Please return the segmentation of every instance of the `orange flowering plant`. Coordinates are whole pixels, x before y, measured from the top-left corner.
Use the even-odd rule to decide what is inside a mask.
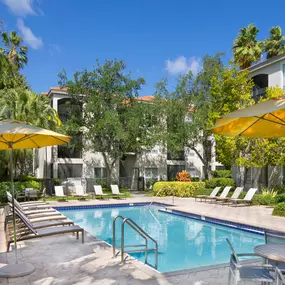
[[[176,176],[176,180],[182,182],[191,182],[191,178],[190,173],[185,170],[181,170],[183,171],[177,173]]]

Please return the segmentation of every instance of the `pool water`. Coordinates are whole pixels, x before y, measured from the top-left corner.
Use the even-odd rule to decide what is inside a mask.
[[[158,271],[163,272],[168,272],[205,266],[221,264],[229,261],[230,251],[225,239],[229,239],[238,253],[244,253],[253,252],[253,248],[258,245],[264,244],[264,236],[259,234],[244,231],[189,218],[174,215],[159,211],[160,208],[156,206],[136,206],[134,207],[102,208],[69,210],[60,210],[65,215],[93,235],[111,244],[112,244],[112,223],[115,216],[120,215],[126,218],[130,218],[135,222],[153,238],[158,242],[159,255],[158,256]],[[143,244],[143,239],[126,225],[125,234],[125,245]],[[116,244],[120,245],[121,239],[120,228],[121,221],[117,219],[116,236]],[[144,253],[136,253],[131,255],[144,262]],[[148,254],[148,263],[154,264],[154,251]],[[151,240],[148,246],[153,246]]]

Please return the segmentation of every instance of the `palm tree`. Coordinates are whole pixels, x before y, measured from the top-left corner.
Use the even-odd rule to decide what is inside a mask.
[[[1,53],[6,54],[9,59],[18,69],[22,68],[27,64],[28,60],[27,56],[28,49],[27,47],[22,45],[22,39],[20,36],[19,37],[15,31],[11,31],[9,36],[7,32],[3,32],[2,35],[2,41],[4,45],[7,48],[1,48],[0,51]]]
[[[26,89],[19,88],[17,89],[12,89],[0,90],[0,118],[2,119],[7,118],[9,110],[11,113],[11,119],[22,121],[24,121],[32,125],[49,129],[55,129],[61,125],[61,122],[56,111],[51,107],[50,100],[47,96],[42,95],[38,95]],[[14,152],[14,162],[15,176],[17,171],[21,176],[24,172],[25,168],[27,164],[27,159],[32,159],[33,155],[31,150],[18,150]],[[8,167],[5,168],[9,169],[8,161],[7,163]]]
[[[22,121],[24,121],[32,125],[44,128],[53,129],[60,126],[61,122],[56,111],[51,107],[50,100],[47,96],[37,94],[30,91],[26,89],[10,89],[3,91],[0,90],[0,118],[4,118],[7,117],[8,109],[11,113],[11,119]]]
[[[246,28],[241,28],[237,37],[234,41],[233,52],[234,58],[234,62],[242,69],[246,68],[252,65],[253,63],[258,61],[261,57],[263,50],[263,44],[262,42],[257,40],[256,38],[259,31],[259,30],[255,25],[251,24]]]
[[[285,53],[285,36],[283,36],[281,27],[279,26],[275,26],[277,27],[272,27],[270,30],[270,37],[264,40],[264,49],[266,53],[267,51],[267,59],[271,58],[272,57],[280,55],[284,53]]]

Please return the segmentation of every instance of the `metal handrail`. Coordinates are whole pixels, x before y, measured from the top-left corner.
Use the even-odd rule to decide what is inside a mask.
[[[156,240],[155,240],[148,234],[130,218],[125,218],[119,215],[114,218],[113,223],[113,257],[117,256],[118,252],[116,255],[116,220],[119,219],[123,220],[121,228],[122,230],[121,232],[122,236],[121,241],[121,262],[124,263],[124,253],[137,252],[145,252],[145,263],[149,264],[148,263],[147,261],[148,257],[148,252],[152,250],[156,251],[155,252],[155,263],[154,268],[158,269],[157,268],[158,262],[158,244]],[[125,246],[125,223],[129,226],[138,234],[144,239],[145,243],[146,244],[138,245],[131,245]],[[128,247],[144,247],[144,249],[134,250],[130,251],[126,251],[124,250]],[[156,248],[148,248],[148,239],[149,239],[154,243],[155,247]]]

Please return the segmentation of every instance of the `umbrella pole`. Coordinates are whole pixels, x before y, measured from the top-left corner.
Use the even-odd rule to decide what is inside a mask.
[[[9,150],[10,162],[10,169],[11,185],[10,190],[12,197],[12,208],[13,226],[13,235],[15,250],[15,262],[18,263],[17,245],[16,227],[16,222],[15,209],[15,205],[14,201],[15,197],[14,187],[13,162],[13,151],[12,147],[14,147],[11,145]]]

